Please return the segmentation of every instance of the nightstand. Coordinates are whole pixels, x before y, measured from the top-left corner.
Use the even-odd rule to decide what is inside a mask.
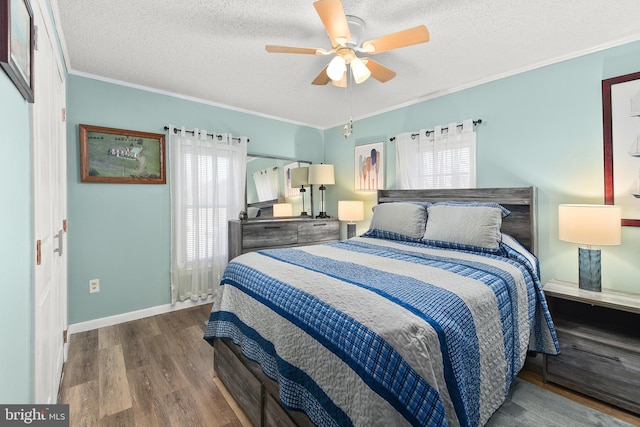
[[[577,284],[555,280],[551,280],[543,286],[555,326],[562,354],[555,356],[546,356],[543,368],[544,379],[628,410],[640,414],[640,295],[609,291],[593,292],[579,289]]]

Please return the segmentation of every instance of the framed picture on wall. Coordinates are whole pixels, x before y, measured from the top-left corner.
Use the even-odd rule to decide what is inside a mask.
[[[0,0],[0,64],[24,98],[30,103],[34,102],[33,85],[33,14],[29,0]]]
[[[605,204],[615,204],[622,207],[622,226],[640,226],[640,72],[636,72],[602,81],[604,150]]]
[[[384,189],[384,163],[383,142],[356,146],[354,151],[354,187],[355,191],[374,191],[380,189]]]
[[[80,148],[81,182],[111,183],[166,184],[165,160],[165,134],[160,134],[80,124]]]

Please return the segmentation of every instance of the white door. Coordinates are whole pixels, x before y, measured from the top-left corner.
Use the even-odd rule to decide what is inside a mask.
[[[63,336],[67,322],[67,269],[65,220],[66,216],[66,133],[64,120],[65,106],[65,82],[51,23],[43,0],[33,2],[34,23],[37,28],[37,49],[34,53],[34,74],[33,135],[33,187],[34,233],[37,253],[34,277],[34,403],[45,404],[56,402],[64,358],[64,341]]]

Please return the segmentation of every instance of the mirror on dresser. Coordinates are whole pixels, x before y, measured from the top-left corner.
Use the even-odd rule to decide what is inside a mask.
[[[249,219],[266,219],[273,218],[273,205],[280,203],[291,203],[292,216],[299,216],[303,210],[303,196],[304,198],[304,210],[313,219],[313,192],[310,185],[304,185],[305,192],[301,194],[300,187],[292,187],[291,170],[296,168],[309,166],[311,162],[307,160],[258,154],[248,154],[247,159],[245,201],[245,211]]]

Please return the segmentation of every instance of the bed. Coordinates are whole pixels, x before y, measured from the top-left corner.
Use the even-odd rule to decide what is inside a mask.
[[[214,369],[254,425],[398,426],[403,425],[484,425],[504,400],[512,382],[523,365],[528,352],[559,354],[559,348],[540,282],[536,253],[535,191],[533,187],[456,190],[380,190],[369,231],[349,240],[313,246],[266,250],[241,255],[230,262],[220,282],[204,338],[214,346]]]

